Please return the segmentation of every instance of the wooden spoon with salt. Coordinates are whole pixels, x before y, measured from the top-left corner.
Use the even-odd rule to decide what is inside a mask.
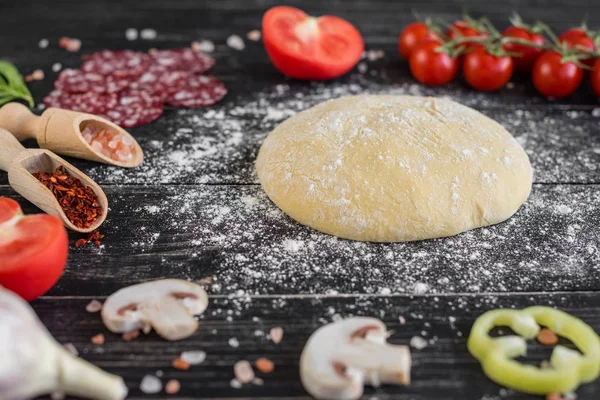
[[[19,103],[14,102],[4,105],[0,110],[0,127],[10,131],[20,141],[30,138],[35,138],[41,148],[50,150],[55,153],[129,168],[138,166],[143,160],[143,151],[135,139],[125,130],[113,123],[103,118],[90,114],[55,108],[47,108],[40,117],[36,116],[25,106]],[[123,161],[116,160],[97,151],[87,142],[82,133],[87,127],[94,131],[106,130],[113,134],[122,134],[131,144],[131,150],[132,156],[129,160]]]
[[[105,220],[108,208],[108,202],[106,196],[102,190],[95,182],[72,165],[48,150],[44,149],[25,149],[11,133],[4,129],[0,128],[0,169],[8,172],[9,183],[15,191],[48,214],[59,217],[67,228],[82,233],[88,233],[97,229]],[[64,167],[69,175],[80,180],[83,185],[91,188],[96,195],[103,212],[89,228],[79,228],[69,220],[53,193],[32,174],[39,171],[48,172],[54,172],[60,166]]]

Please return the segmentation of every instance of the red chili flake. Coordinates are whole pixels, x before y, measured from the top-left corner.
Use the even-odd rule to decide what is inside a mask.
[[[54,173],[49,173],[41,171],[35,172],[33,175],[53,193],[68,219],[78,228],[88,228],[94,224],[103,211],[93,190],[89,187],[84,186],[79,179],[69,176],[64,166],[59,166]]]
[[[80,239],[75,242],[75,247],[78,248],[82,247],[88,243],[89,242],[93,242],[96,247],[97,245],[97,247],[101,245],[101,240],[106,236],[102,234],[97,230],[89,234],[87,238],[82,238]]]

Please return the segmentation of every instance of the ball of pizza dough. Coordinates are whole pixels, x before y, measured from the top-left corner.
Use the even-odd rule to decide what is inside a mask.
[[[259,180],[270,199],[287,214],[300,223],[329,234],[348,239],[378,242],[400,242],[451,236],[472,229],[499,223],[511,217],[529,196],[532,184],[532,169],[527,155],[511,134],[495,121],[470,108],[446,99],[409,96],[362,95],[341,98],[319,104],[284,121],[269,134],[261,147],[256,164]]]

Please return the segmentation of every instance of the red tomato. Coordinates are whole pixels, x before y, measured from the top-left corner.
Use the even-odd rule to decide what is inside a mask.
[[[398,40],[398,45],[399,51],[402,57],[408,60],[412,51],[420,44],[426,41],[439,39],[439,35],[435,32],[431,31],[428,25],[422,22],[414,22],[406,27],[401,33]]]
[[[572,28],[562,33],[559,37],[559,42],[565,44],[569,47],[581,47],[585,49],[589,49],[591,51],[595,51],[596,47],[593,40],[590,38],[585,30],[580,28]],[[580,61],[591,67],[594,65],[595,60],[594,56]]]
[[[592,87],[595,93],[599,98],[600,96],[600,57],[595,63],[592,71],[590,77],[591,77],[591,81]]]
[[[458,72],[459,66],[458,58],[452,57],[446,53],[437,51],[442,45],[436,41],[428,41],[417,46],[410,55],[409,62],[409,66],[412,74],[416,79],[422,83],[433,86],[439,86],[447,83],[453,80]]]
[[[461,37],[484,38],[489,36],[488,32],[478,30],[467,21],[463,20],[455,21],[452,26],[447,30],[446,35],[449,40],[453,40],[457,39]],[[465,44],[457,47],[463,47],[470,51],[471,50],[478,46],[478,44]]]
[[[350,23],[340,18],[333,16],[310,17],[302,11],[296,8],[287,6],[276,6],[267,11],[263,17],[262,28],[262,34],[265,47],[270,58],[277,69],[289,77],[308,80],[320,80],[336,78],[350,71],[360,59],[364,49],[364,43],[360,32]]]
[[[530,72],[536,59],[543,53],[543,49],[526,46],[516,43],[508,43],[503,46],[504,51],[514,53],[518,53],[521,55],[512,57],[515,70],[521,72]],[[540,34],[531,32],[524,28],[515,26],[512,26],[505,29],[502,33],[503,37],[512,37],[528,41],[537,45],[545,45],[545,38]]]
[[[562,63],[562,56],[555,51],[547,51],[538,58],[535,63],[533,69],[533,81],[534,85],[538,91],[545,96],[557,98],[565,97],[573,93],[580,85],[584,76],[583,69],[571,62]]]
[[[16,293],[26,300],[31,301],[48,291],[56,282],[62,273],[66,263],[68,251],[68,235],[59,218],[44,214],[24,216],[18,203],[8,198],[0,198],[0,285]]]
[[[513,71],[513,63],[512,58],[507,56],[499,57],[488,53],[485,48],[480,46],[476,48],[464,56],[463,63],[463,74],[467,83],[477,90],[489,92],[498,90],[505,86],[511,78]]]

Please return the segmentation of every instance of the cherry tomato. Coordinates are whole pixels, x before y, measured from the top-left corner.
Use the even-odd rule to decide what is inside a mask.
[[[480,46],[465,55],[463,61],[463,74],[467,83],[477,90],[488,92],[498,90],[505,86],[511,78],[513,71],[513,63],[512,58],[507,56],[501,57],[488,53],[484,47]]]
[[[267,11],[263,17],[262,28],[262,34],[265,47],[270,58],[277,69],[289,77],[308,80],[320,80],[336,78],[350,71],[359,61],[364,49],[364,43],[360,32],[351,24],[343,19],[333,16],[312,17],[297,8],[286,6],[276,6]]]
[[[547,51],[538,58],[535,63],[533,69],[533,83],[537,90],[542,94],[549,97],[558,98],[565,97],[573,93],[580,85],[584,76],[583,69],[571,62],[562,62],[562,56],[555,51]]]
[[[57,281],[64,270],[68,253],[68,238],[67,233],[59,218],[44,214],[24,216],[17,201],[6,198],[0,198],[0,285],[16,293],[26,300],[31,301],[48,291]]]
[[[513,53],[519,53],[519,56],[513,56],[513,63],[515,71],[522,72],[530,72],[536,59],[543,53],[544,49],[531,47],[516,43],[506,43],[503,47],[505,51]],[[545,38],[540,34],[531,32],[524,28],[515,26],[512,26],[505,29],[501,34],[505,37],[512,37],[528,41],[536,45],[545,45]]]
[[[562,33],[559,37],[559,42],[565,44],[569,47],[581,47],[593,51],[597,50],[593,40],[590,38],[585,30],[580,28],[572,28]],[[591,67],[594,65],[595,59],[594,57],[589,57],[591,58],[582,59],[581,62]]]
[[[422,83],[433,86],[439,86],[447,83],[453,80],[458,72],[459,66],[458,58],[452,57],[446,53],[438,51],[442,45],[437,41],[428,41],[417,46],[410,55],[409,62],[409,66],[412,74],[416,79]]]
[[[426,41],[433,40],[439,40],[439,36],[436,32],[432,32],[427,24],[420,22],[414,22],[406,27],[401,33],[398,40],[398,48],[402,57],[408,60],[412,51],[420,44]]]
[[[596,60],[596,61],[590,75],[591,79],[592,88],[597,96],[600,97],[600,58]]]
[[[482,31],[473,26],[467,21],[463,20],[455,21],[452,26],[447,30],[446,35],[449,40],[453,40],[457,39],[461,37],[480,38],[484,38],[489,36],[489,32]],[[456,47],[464,48],[469,51],[480,45],[476,44],[463,44]]]

